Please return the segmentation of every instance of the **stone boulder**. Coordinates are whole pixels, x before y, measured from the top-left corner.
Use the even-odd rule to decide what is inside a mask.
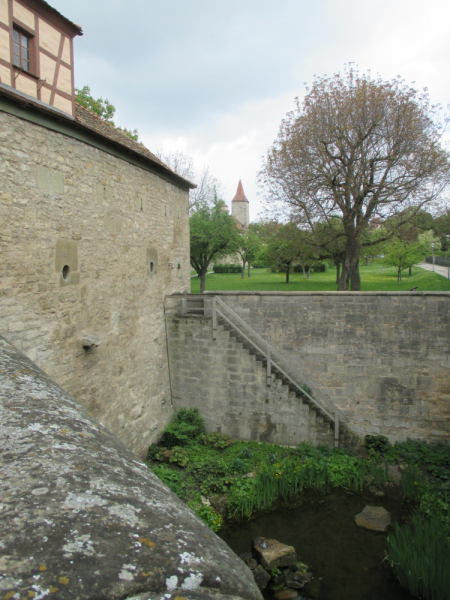
[[[371,506],[366,506],[361,513],[355,516],[355,522],[357,526],[376,531],[384,532],[391,523],[390,513],[381,507]]]
[[[267,586],[272,576],[259,564],[252,572],[255,580],[255,582],[260,590],[264,590]]]
[[[253,542],[253,552],[255,557],[262,566],[269,571],[277,567],[287,567],[295,564],[297,557],[294,547],[283,544],[276,540],[272,539],[266,539],[261,537]]]

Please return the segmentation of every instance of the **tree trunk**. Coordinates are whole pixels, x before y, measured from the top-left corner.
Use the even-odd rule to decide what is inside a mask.
[[[410,265],[409,270],[409,276],[412,276],[412,268]]]
[[[244,259],[243,261],[241,275],[241,279],[244,279],[245,270],[245,266],[246,262]]]
[[[399,266],[398,271],[398,277],[397,275],[398,284],[401,280],[401,269]]]
[[[369,258],[368,255],[365,259],[365,266],[368,266],[369,262]]]
[[[287,268],[286,273],[286,282],[288,285],[289,281],[290,266],[290,264]]]
[[[250,278],[251,275],[250,270],[250,262],[248,262],[248,277]]]
[[[303,263],[302,266],[303,276],[306,277],[305,267]]]
[[[308,281],[310,277],[311,269],[313,267],[309,266],[307,276]]]
[[[339,284],[340,277],[341,261],[335,261],[336,269],[336,284]]]
[[[359,270],[359,261],[360,247],[356,239],[351,240],[348,236],[348,242],[342,267],[342,271],[339,282],[338,291],[348,291],[350,285],[351,291],[360,291],[361,285]]]
[[[200,278],[200,293],[202,293],[205,291],[206,287],[206,281],[207,267],[206,270],[201,273]]]

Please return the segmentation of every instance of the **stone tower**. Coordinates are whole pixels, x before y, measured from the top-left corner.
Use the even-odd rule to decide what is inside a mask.
[[[249,203],[244,193],[244,192],[241,180],[239,182],[236,194],[232,201],[232,214],[239,223],[246,229],[249,224]]]

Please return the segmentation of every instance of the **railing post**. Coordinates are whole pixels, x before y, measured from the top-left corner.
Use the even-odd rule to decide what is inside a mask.
[[[185,297],[184,296],[181,300],[181,312],[182,316],[185,316],[187,312],[187,298]]]
[[[336,448],[339,447],[339,416],[337,412],[335,410],[334,417],[334,444]]]
[[[217,318],[216,301],[216,297],[213,297],[212,319],[212,334],[213,340],[217,340]]]
[[[267,378],[266,380],[267,386],[271,386],[272,381],[271,366],[271,353],[269,344],[267,344],[266,351],[267,369],[266,374],[267,372]]]

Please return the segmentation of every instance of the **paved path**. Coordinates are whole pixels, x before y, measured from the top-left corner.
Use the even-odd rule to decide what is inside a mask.
[[[434,265],[434,272],[446,278],[448,278],[448,268],[445,266]],[[433,271],[433,265],[425,262],[423,262],[415,266],[425,269],[429,271]]]

